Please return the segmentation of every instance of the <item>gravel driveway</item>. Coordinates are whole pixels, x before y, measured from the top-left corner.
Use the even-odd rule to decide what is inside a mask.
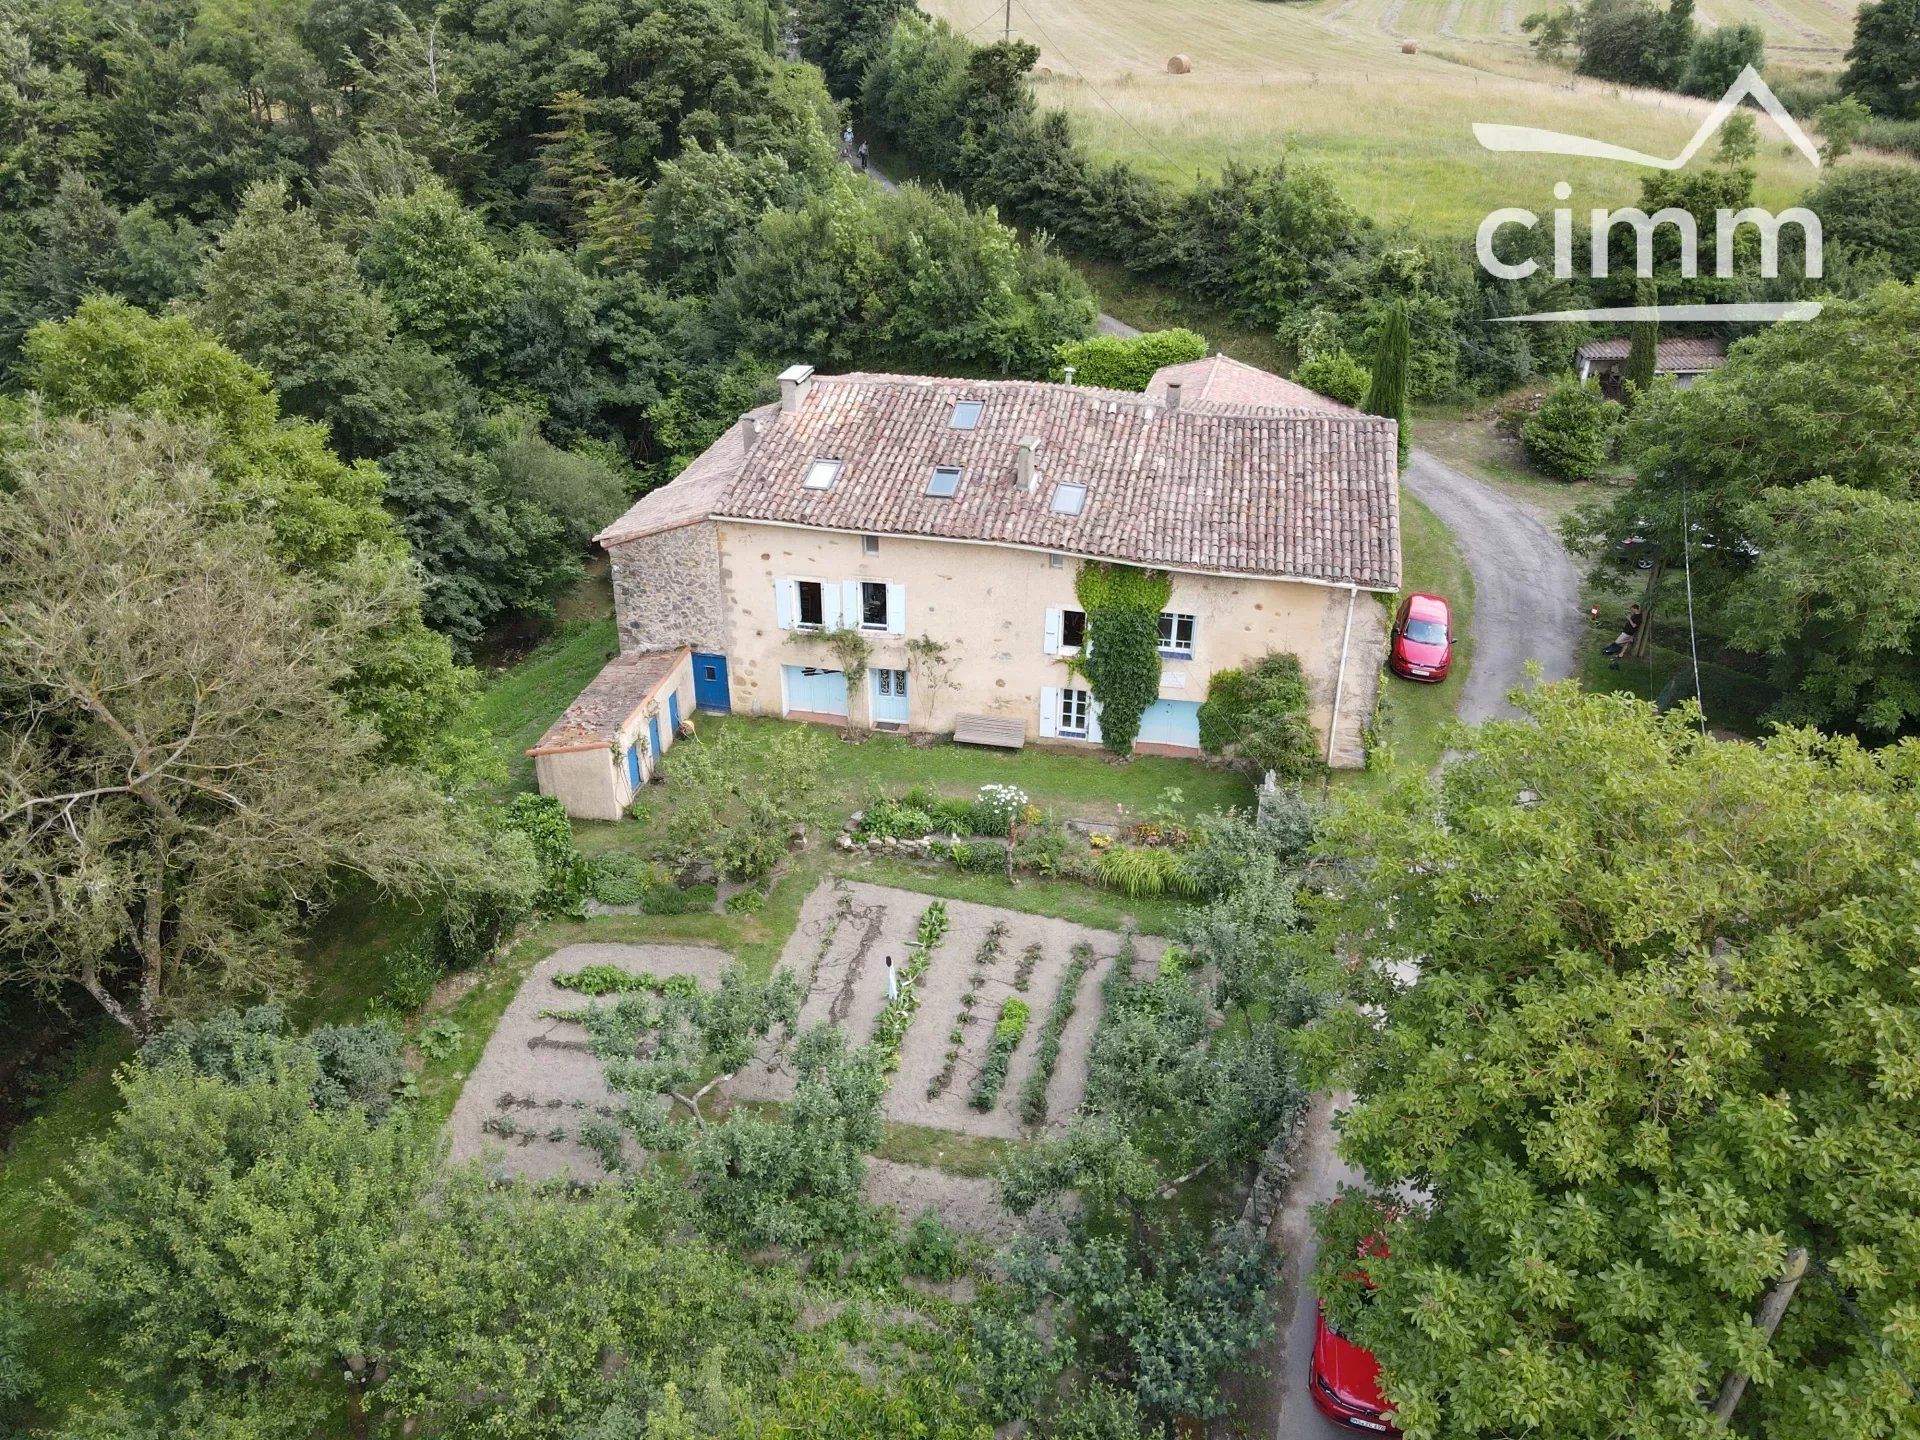
[[[1403,484],[1454,533],[1474,578],[1473,661],[1459,701],[1458,718],[1470,724],[1511,713],[1505,696],[1525,682],[1527,661],[1539,661],[1545,680],[1563,679],[1572,673],[1574,652],[1582,633],[1579,578],[1573,564],[1550,526],[1530,507],[1445,464],[1429,453],[1415,448]]]

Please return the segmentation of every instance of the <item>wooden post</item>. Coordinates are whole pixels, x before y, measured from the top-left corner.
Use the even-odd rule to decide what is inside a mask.
[[[1780,1279],[1761,1301],[1754,1314],[1754,1324],[1759,1328],[1766,1343],[1770,1343],[1808,1266],[1808,1251],[1803,1247],[1797,1247],[1789,1253]],[[1727,1376],[1712,1410],[1713,1417],[1718,1424],[1725,1427],[1744,1392],[1749,1377],[1740,1371]]]

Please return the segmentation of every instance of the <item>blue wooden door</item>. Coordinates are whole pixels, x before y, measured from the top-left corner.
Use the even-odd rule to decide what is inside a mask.
[[[872,718],[876,724],[906,724],[910,718],[907,689],[907,670],[882,667],[871,670],[872,702]]]
[[[636,791],[641,784],[641,764],[638,746],[629,746],[626,751],[625,758],[626,771],[631,785]]]
[[[692,657],[695,703],[700,709],[721,713],[730,713],[730,690],[726,656],[717,653],[695,652]]]
[[[648,717],[648,729],[650,745],[650,754],[657,760],[662,751],[658,714]]]
[[[680,727],[680,715],[677,691],[669,692],[668,698],[669,732],[677,735]]]

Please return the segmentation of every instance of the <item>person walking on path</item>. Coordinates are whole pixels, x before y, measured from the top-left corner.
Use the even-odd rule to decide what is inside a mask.
[[[869,147],[867,142],[863,141],[859,145],[857,152],[857,160],[858,168],[863,172],[867,171],[869,164]]]

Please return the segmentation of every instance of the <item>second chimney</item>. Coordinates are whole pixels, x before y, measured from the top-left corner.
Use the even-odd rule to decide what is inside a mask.
[[[744,446],[748,450],[754,446],[759,436],[759,416],[749,413],[741,417]]]
[[[1029,436],[1020,439],[1017,443],[1016,473],[1020,485],[1030,493],[1036,489],[1038,481],[1035,458],[1040,441],[1037,437]]]
[[[798,410],[810,386],[814,373],[812,365],[796,364],[782,371],[778,376],[781,396],[780,404],[783,413],[792,413]]]
[[[1178,381],[1169,381],[1165,388],[1165,400],[1166,408],[1170,411],[1177,410],[1180,405],[1182,390],[1182,383]]]

